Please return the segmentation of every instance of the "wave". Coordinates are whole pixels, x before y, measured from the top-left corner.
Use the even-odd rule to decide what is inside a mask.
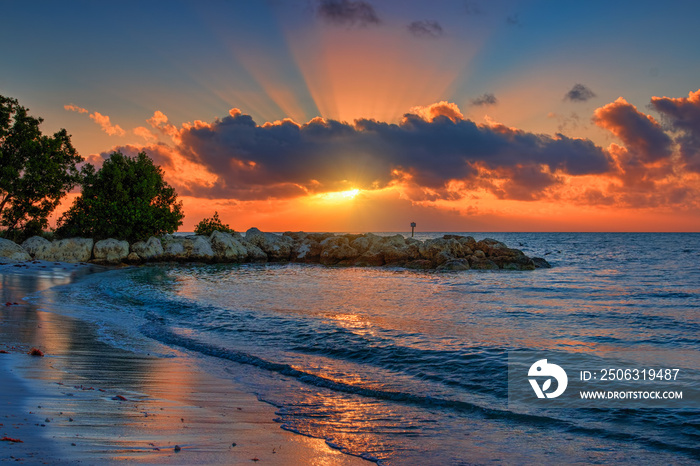
[[[338,392],[424,408],[446,410],[484,419],[505,421],[565,433],[573,433],[612,440],[646,445],[661,450],[685,454],[693,458],[700,459],[700,451],[693,446],[688,446],[634,433],[617,431],[604,427],[596,427],[585,425],[571,421],[577,416],[567,417],[568,411],[562,411],[562,418],[546,414],[523,413],[485,406],[461,400],[448,399],[399,391],[385,390],[355,385],[317,375],[295,368],[288,364],[275,362],[241,351],[202,342],[190,337],[177,334],[167,327],[163,316],[147,315],[148,324],[143,326],[142,331],[145,335],[165,344],[179,347],[204,355],[247,365],[293,378],[305,384]],[[605,413],[613,419],[634,411],[634,418],[639,419],[638,411],[617,409],[601,410],[592,409],[583,411]],[[698,413],[686,413],[688,417],[687,422],[692,424]],[[286,429],[296,431],[293,427],[286,425]],[[652,416],[651,423],[657,423],[656,419]]]

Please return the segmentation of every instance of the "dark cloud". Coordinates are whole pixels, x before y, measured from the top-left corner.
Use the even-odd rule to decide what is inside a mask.
[[[414,114],[406,114],[399,125],[365,119],[358,120],[353,124],[317,118],[301,126],[289,120],[273,124],[257,125],[249,115],[235,113],[211,124],[186,127],[180,130],[177,152],[189,162],[200,164],[220,177],[213,185],[190,185],[188,194],[214,198],[255,199],[298,196],[303,193],[344,190],[349,188],[372,189],[386,187],[402,173],[420,186],[437,191],[439,197],[450,198],[445,188],[451,179],[474,185],[480,183],[480,173],[488,174],[487,178],[509,177],[510,181],[499,189],[498,196],[535,199],[537,192],[558,181],[554,173],[577,175],[607,173],[612,167],[608,154],[590,141],[558,135],[552,137],[499,126],[478,125],[470,120],[454,118],[437,113],[430,122]],[[168,154],[159,154],[160,159],[167,158]]]
[[[580,126],[586,126],[581,124],[581,119],[579,115],[574,112],[567,116],[551,112],[546,116],[549,118],[558,120],[558,124],[557,128],[559,132],[563,132],[570,129],[576,129]]]
[[[411,34],[417,37],[426,38],[437,38],[443,35],[444,33],[443,29],[440,24],[436,21],[430,20],[425,20],[421,21],[415,21],[406,26]]]
[[[486,106],[495,105],[499,102],[493,93],[486,93],[476,98],[471,100],[472,105],[479,106]]]
[[[577,83],[564,96],[564,100],[568,100],[574,102],[585,102],[597,95],[589,88],[583,84]]]
[[[671,129],[676,135],[676,141],[679,145],[681,156],[687,169],[697,173],[700,172],[700,90],[690,93],[688,98],[653,97],[651,103],[652,107],[661,114],[664,121],[668,123]]]
[[[317,11],[318,16],[327,22],[338,25],[351,26],[359,26],[363,27],[371,25],[376,25],[382,22],[376,13],[373,6],[368,2],[360,0],[320,0]]]
[[[642,163],[652,163],[668,157],[672,154],[672,141],[655,119],[638,111],[634,105],[628,103],[624,98],[620,97],[616,101],[599,108],[594,113],[593,121],[599,126],[610,131],[624,142],[627,149]]]

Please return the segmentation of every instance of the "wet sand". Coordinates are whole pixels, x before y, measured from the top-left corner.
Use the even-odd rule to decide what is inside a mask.
[[[38,263],[24,267],[0,266],[0,352],[0,385],[0,437],[23,441],[0,440],[0,462],[18,461],[22,464],[105,464],[124,461],[160,464],[312,464],[345,465],[370,463],[332,449],[322,440],[305,437],[285,431],[275,421],[275,408],[262,402],[229,379],[204,372],[198,359],[183,352],[163,347],[155,355],[136,353],[114,347],[99,340],[93,324],[39,309],[22,301],[23,297],[40,290],[75,280],[82,274],[97,271],[93,266]],[[34,346],[46,354],[42,357],[26,354]]]

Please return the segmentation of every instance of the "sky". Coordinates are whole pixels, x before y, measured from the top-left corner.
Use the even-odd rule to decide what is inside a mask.
[[[96,166],[116,150],[132,156],[143,150],[157,162],[183,202],[186,216],[180,231],[192,231],[199,221],[217,211],[223,221],[240,232],[254,226],[267,231],[408,231],[414,221],[418,231],[700,231],[700,27],[700,2],[504,0],[324,0],[60,2],[2,2],[4,22],[0,32],[0,95],[14,97],[35,116],[42,116],[44,133],[67,129],[78,152]],[[78,193],[72,193],[51,219],[55,221]]]

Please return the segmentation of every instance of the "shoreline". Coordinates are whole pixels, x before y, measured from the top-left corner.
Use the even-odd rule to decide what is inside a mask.
[[[163,347],[168,357],[134,353],[111,346],[99,340],[93,324],[37,308],[21,299],[34,292],[74,281],[79,275],[96,271],[93,266],[39,263],[0,267],[1,292],[0,329],[0,355],[0,438],[6,437],[23,442],[0,441],[0,461],[22,461],[34,464],[102,464],[129,461],[158,464],[248,464],[260,461],[269,464],[305,464],[310,463],[352,465],[371,464],[366,461],[331,448],[324,440],[298,435],[282,429],[275,419],[275,408],[259,399],[238,383],[204,371],[198,358],[176,349]],[[45,352],[44,358],[26,354],[32,346]]]

